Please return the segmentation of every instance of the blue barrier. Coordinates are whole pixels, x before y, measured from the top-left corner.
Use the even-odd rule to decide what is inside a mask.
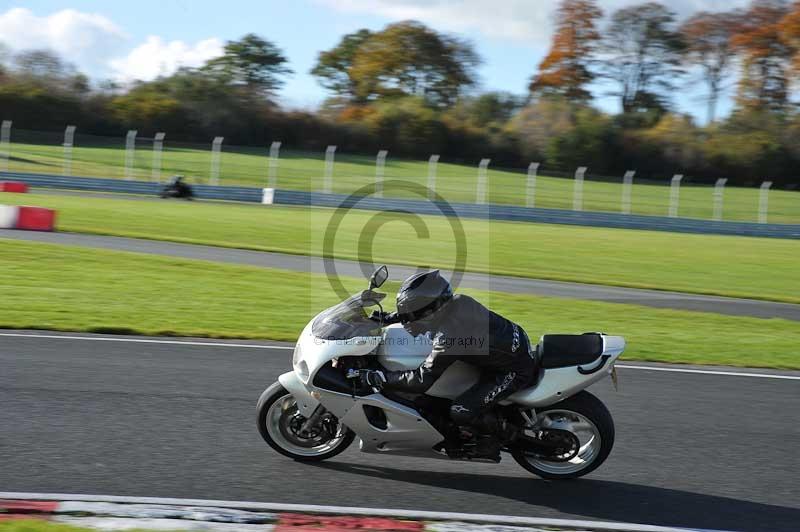
[[[506,205],[490,204],[441,203],[406,199],[363,197],[356,200],[346,195],[287,190],[275,190],[273,202],[279,204],[339,208],[348,201],[352,208],[381,211],[394,210],[426,215],[441,215],[449,211],[460,217],[481,219],[634,229],[690,233],[800,239],[800,225],[788,224],[763,224],[748,222],[720,221],[596,212],[522,207]],[[15,180],[24,182],[32,186],[62,189],[157,195],[162,185],[157,183],[116,179],[91,178],[11,172],[0,172],[0,180]],[[259,188],[226,186],[192,185],[196,198],[245,202],[261,202],[263,190]]]

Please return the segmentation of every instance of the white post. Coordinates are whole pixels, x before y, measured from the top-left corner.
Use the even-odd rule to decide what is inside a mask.
[[[12,120],[3,120],[0,126],[0,170],[4,171],[8,171],[8,165],[10,154],[10,137],[12,124]]]
[[[72,168],[72,152],[74,141],[74,137],[76,126],[72,125],[68,125],[65,130],[63,148],[64,148],[63,163],[63,175],[70,176]]]
[[[622,214],[631,214],[631,198],[632,184],[635,173],[635,171],[630,170],[625,172],[623,179],[622,199],[621,204],[621,210]]]
[[[220,157],[221,147],[225,137],[217,136],[212,142],[211,164],[210,173],[209,184],[217,186],[219,184],[220,162]]]
[[[573,210],[578,211],[583,211],[583,187],[584,177],[588,167],[578,167],[575,173],[574,189],[573,194]]]
[[[713,194],[714,203],[713,208],[713,221],[721,221],[723,214],[723,195],[724,189],[727,179],[725,178],[721,178],[716,181]]]
[[[388,150],[380,150],[377,155],[376,160],[376,171],[375,176],[376,180],[375,185],[375,197],[383,197],[383,189],[384,173],[385,161],[388,154]]]
[[[161,163],[163,146],[163,142],[165,137],[165,133],[161,132],[155,134],[153,145],[152,180],[158,182],[161,180]]]
[[[678,216],[679,208],[680,185],[683,175],[677,174],[672,177],[670,185],[670,201],[668,214],[670,218],[674,218]]]
[[[139,131],[135,130],[129,130],[126,136],[125,153],[125,179],[130,180],[134,178],[135,147],[136,137]]]
[[[282,143],[281,141],[274,141],[270,144],[268,167],[268,186],[274,189],[277,184],[277,174],[279,159],[279,154]]]
[[[428,182],[427,186],[428,190],[428,196],[431,201],[433,201],[435,197],[436,177],[438,161],[439,161],[440,155],[434,154],[429,157],[428,170]]]
[[[485,158],[479,162],[477,183],[476,198],[476,203],[481,204],[486,204],[487,184],[487,172],[491,159]]]
[[[336,145],[330,145],[326,148],[325,157],[324,184],[323,192],[328,194],[332,192],[333,177],[333,173],[335,157]]]
[[[532,208],[536,207],[535,206],[536,184],[538,169],[541,163],[533,162],[529,164],[527,175],[526,204],[527,207]]]
[[[768,196],[769,190],[772,184],[772,181],[764,181],[760,187],[759,205],[758,222],[763,224],[768,222]]]

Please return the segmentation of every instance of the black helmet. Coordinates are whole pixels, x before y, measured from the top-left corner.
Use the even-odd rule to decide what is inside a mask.
[[[397,294],[397,311],[402,324],[423,319],[431,315],[453,298],[452,288],[448,280],[441,276],[439,270],[435,270],[417,274],[408,278],[402,285]]]

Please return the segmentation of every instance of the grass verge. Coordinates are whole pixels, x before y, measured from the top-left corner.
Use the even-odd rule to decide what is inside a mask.
[[[49,522],[42,519],[30,518],[25,519],[12,519],[0,521],[0,532],[97,532],[97,528],[75,526],[66,524]],[[143,529],[124,529],[128,532],[145,532],[149,529],[141,528]],[[180,523],[176,523],[175,532],[181,531]]]
[[[800,303],[797,262],[800,257],[800,241],[791,240],[691,234],[474,220],[461,220],[467,240],[466,265],[470,271],[525,277]],[[330,209],[134,199],[128,200],[90,197],[0,193],[0,204],[34,204],[59,210],[58,223],[60,230],[299,254],[322,255],[323,234],[335,210]],[[383,225],[380,212],[351,211],[343,220],[333,246],[337,258],[357,259],[365,237],[374,236],[371,245],[374,260],[394,264],[425,265],[452,268],[456,251],[449,219],[435,216],[421,217],[430,234],[420,239],[410,224],[417,216],[398,215]]]
[[[0,327],[212,337],[259,338],[292,341],[312,315],[338,301],[324,277],[302,273],[47,244],[0,240]],[[624,359],[666,362],[800,369],[800,326],[795,322],[776,319],[767,320],[693,312],[656,309],[632,305],[579,301],[556,298],[511,295],[465,289],[497,311],[520,323],[534,338],[546,332],[579,332],[597,330],[625,336],[629,343]],[[353,292],[363,287],[363,281],[350,279],[344,283]]]

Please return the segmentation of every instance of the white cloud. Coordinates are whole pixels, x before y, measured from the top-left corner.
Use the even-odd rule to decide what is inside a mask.
[[[128,37],[123,30],[103,15],[91,13],[84,13],[69,9],[62,10],[47,16],[39,17],[26,8],[14,8],[0,14],[0,41],[14,51],[30,49],[49,49],[57,53],[66,60],[90,72],[103,68],[108,58],[126,42]]]
[[[112,60],[110,64],[116,78],[122,81],[143,80],[151,80],[161,75],[171,74],[181,67],[196,67],[200,66],[209,59],[222,55],[224,44],[219,38],[212,38],[200,41],[194,44],[188,44],[179,40],[166,42],[157,36],[149,36],[144,43],[131,50],[125,57]]]
[[[460,33],[477,33],[487,37],[511,40],[534,47],[546,45],[550,38],[553,28],[553,16],[559,0],[494,0],[490,2],[483,0],[316,0],[321,3],[337,10],[356,13],[376,14],[393,20],[416,19],[439,29]],[[700,10],[719,11],[747,5],[750,0],[672,0],[666,4],[681,17]],[[599,5],[607,14],[621,7],[642,3],[647,0],[599,0]]]
[[[210,58],[221,55],[224,44],[219,38],[211,38],[194,43],[187,43],[179,40],[165,41],[157,36],[150,36],[142,43],[131,50],[131,37],[110,19],[100,14],[80,12],[72,9],[66,9],[44,16],[38,16],[27,8],[14,8],[0,14],[0,42],[12,51],[36,49],[49,49],[84,72],[96,78],[113,77],[119,81],[150,80],[162,74],[170,74],[182,66],[197,67]]]

